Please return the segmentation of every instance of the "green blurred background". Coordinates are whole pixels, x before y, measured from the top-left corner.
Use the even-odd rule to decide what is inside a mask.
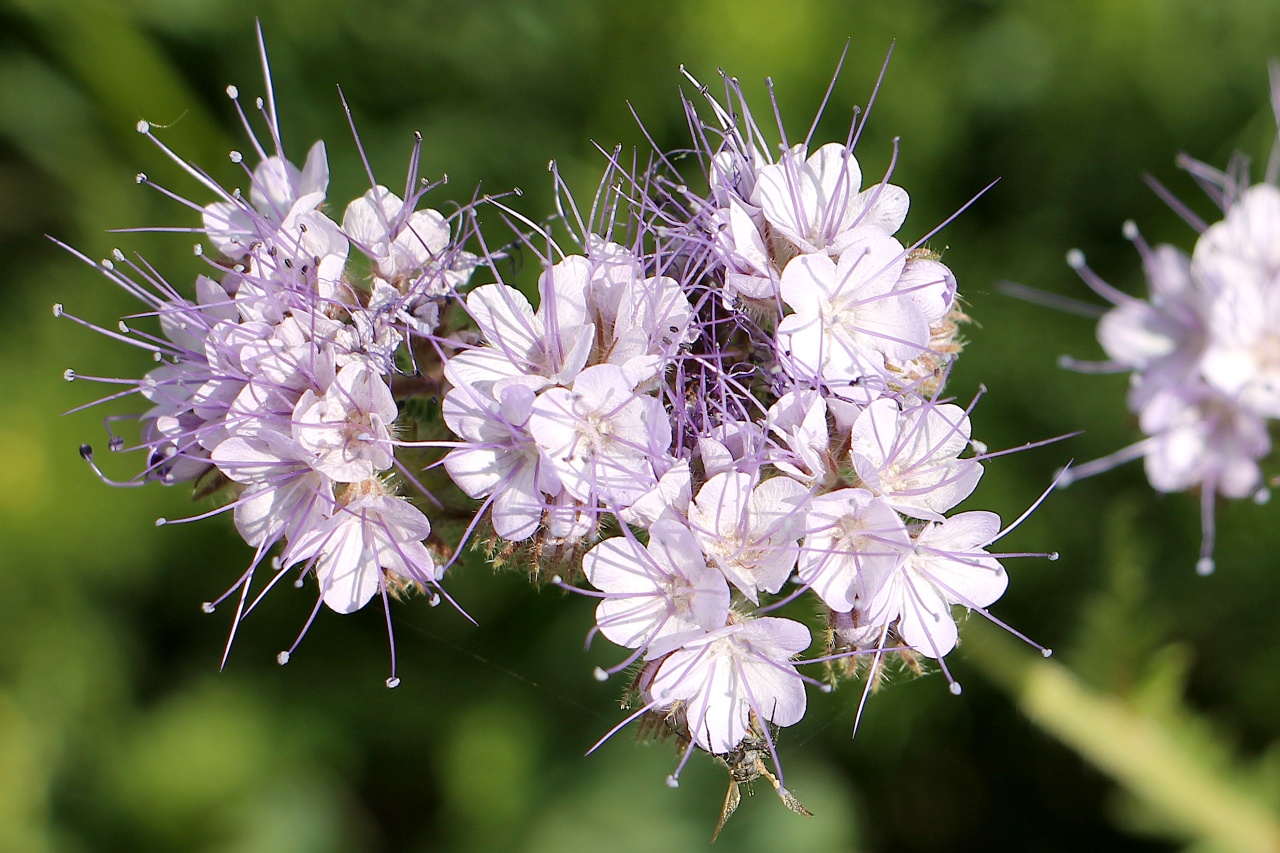
[[[238,577],[250,556],[225,519],[155,530],[153,519],[193,512],[186,489],[112,490],[96,480],[75,453],[84,440],[106,447],[98,410],[60,417],[98,389],[60,379],[63,369],[136,377],[148,367],[144,356],[49,315],[52,302],[108,325],[137,307],[41,236],[50,233],[99,258],[116,246],[142,252],[175,282],[196,274],[188,236],[106,233],[109,228],[196,223],[192,213],[133,182],[138,171],[203,203],[203,192],[132,129],[144,117],[180,153],[234,183],[227,150],[245,147],[223,88],[233,82],[250,98],[262,91],[252,26],[259,15],[268,40],[287,147],[299,158],[315,138],[328,140],[336,205],[367,187],[334,86],[342,84],[376,173],[394,187],[401,180],[414,129],[425,135],[424,175],[450,174],[434,205],[521,186],[520,210],[539,218],[549,212],[548,159],[556,158],[573,186],[588,193],[602,164],[590,143],[644,145],[627,103],[663,147],[685,145],[678,65],[711,82],[718,66],[739,77],[766,116],[764,77],[771,74],[791,134],[806,129],[847,38],[850,55],[816,138],[842,138],[853,103],[864,103],[891,43],[894,57],[859,155],[868,176],[884,170],[893,136],[902,137],[896,180],[913,195],[904,237],[922,235],[996,177],[1001,181],[938,238],[976,321],[951,389],[965,400],[986,384],[974,431],[994,449],[1084,429],[1070,441],[993,462],[968,506],[1017,517],[1068,458],[1092,459],[1136,439],[1121,377],[1084,377],[1056,369],[1057,355],[1098,356],[1090,321],[1003,296],[1002,278],[1088,300],[1062,256],[1079,246],[1103,276],[1134,293],[1142,287],[1137,255],[1120,237],[1121,222],[1133,217],[1150,239],[1190,247],[1193,234],[1141,181],[1149,171],[1207,217],[1212,209],[1172,163],[1179,150],[1221,166],[1236,147],[1263,160],[1273,135],[1265,62],[1280,53],[1280,6],[1272,0],[1106,0],[1007,2],[685,0],[680,3],[484,0],[1,0],[0,14],[0,283],[8,306],[0,325],[0,851],[672,851],[705,847],[724,796],[724,771],[705,757],[693,760],[679,792],[664,787],[673,750],[621,735],[589,758],[582,753],[618,719],[619,683],[595,683],[591,667],[620,657],[604,643],[582,652],[592,607],[475,563],[454,571],[447,586],[481,625],[420,601],[395,606],[403,686],[389,691],[383,614],[322,615],[288,668],[273,663],[306,618],[314,593],[279,588],[242,628],[224,673],[217,670],[229,616],[199,611]],[[950,661],[966,691],[955,699],[938,675],[895,683],[872,700],[857,740],[848,738],[859,690],[812,696],[807,720],[780,737],[789,786],[818,816],[801,820],[758,784],[717,844],[731,850],[1227,850],[1272,844],[1280,805],[1280,580],[1276,508],[1242,503],[1219,509],[1219,572],[1205,580],[1192,571],[1200,534],[1194,496],[1155,497],[1134,465],[1053,495],[1003,546],[1012,551],[1059,549],[1061,561],[1010,560],[1011,589],[995,612],[1058,652],[1044,663],[971,618]],[[105,459],[116,476],[131,474],[128,460]]]

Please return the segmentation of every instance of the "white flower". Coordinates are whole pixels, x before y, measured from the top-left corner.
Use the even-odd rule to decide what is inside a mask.
[[[691,736],[698,747],[715,754],[725,754],[735,748],[750,730],[750,716],[753,711],[759,719],[783,727],[795,724],[803,717],[807,705],[802,679],[789,660],[809,647],[811,639],[808,629],[800,623],[781,618],[765,617],[729,625],[689,640],[662,661],[647,690],[652,702],[660,708],[670,708],[682,702]]]
[[[761,167],[758,172],[753,200],[762,210],[773,231],[785,237],[802,252],[826,251],[836,255],[844,251],[861,232],[869,231],[886,235],[895,234],[905,219],[909,202],[907,192],[894,185],[880,184],[860,192],[861,170],[851,150],[837,143],[828,143],[809,156],[804,145],[798,145],[783,154],[777,163]]]
[[[627,648],[643,648],[662,638],[704,634],[724,626],[729,614],[730,592],[723,576],[708,565],[696,541],[686,528],[671,519],[655,523],[650,530],[648,546],[642,546],[630,537],[613,537],[600,542],[582,557],[582,569],[588,581],[606,595],[597,607],[596,620],[601,633],[612,642]]]
[[[805,538],[798,562],[798,576],[835,612],[844,613],[867,601],[870,592],[877,592],[911,546],[910,536],[900,517],[882,501],[864,489],[842,489],[812,498],[805,519]]]
[[[299,399],[293,413],[293,436],[300,446],[313,453],[312,467],[338,482],[356,483],[372,478],[392,465],[389,427],[399,412],[385,378],[363,363],[355,361],[342,368],[335,381],[321,397],[308,389]]]
[[[781,589],[795,564],[799,551],[796,541],[800,534],[801,514],[809,490],[789,477],[775,477],[758,483],[754,475],[738,472],[725,472],[712,477],[701,488],[689,508],[688,518],[695,536],[710,560],[728,580],[754,603],[758,603],[759,591],[774,593]]]
[[[291,542],[282,559],[286,566],[312,559],[324,602],[328,607],[340,613],[354,612],[368,603],[381,587],[383,570],[391,571],[408,581],[431,584],[439,579],[438,571],[422,540],[430,534],[430,524],[426,517],[404,499],[381,494],[367,494],[336,510],[332,517],[304,532]]]
[[[999,533],[1000,519],[993,512],[976,511],[957,514],[940,523],[927,523],[916,538],[913,548],[889,575],[878,590],[869,590],[869,600],[860,611],[862,624],[883,626],[897,619],[897,631],[903,641],[924,656],[935,659],[943,657],[955,647],[959,633],[950,609],[956,604],[971,607],[986,607],[998,599],[1007,587],[1007,576],[998,561],[983,550]]]
[[[605,364],[588,367],[578,374],[571,389],[560,387],[544,390],[534,402],[527,427],[566,489],[578,500],[593,506],[598,499],[625,508],[657,485],[652,459],[664,457],[670,443],[670,424],[659,399],[634,393],[631,382],[620,366]]]
[[[777,329],[780,349],[813,376],[821,376],[828,381],[851,380],[883,373],[885,358],[904,363],[922,354],[930,339],[929,325],[919,305],[909,296],[894,290],[905,267],[906,255],[899,243],[891,237],[871,235],[855,241],[834,261],[825,254],[808,254],[795,257],[783,270],[780,287],[781,299],[795,312],[783,318]]]
[[[959,459],[970,442],[970,421],[964,410],[955,405],[927,403],[902,411],[895,401],[882,398],[871,403],[856,419],[851,432],[851,457],[855,469],[864,486],[898,511],[915,518],[942,520],[942,515],[972,493],[983,473],[982,464],[974,459]]]

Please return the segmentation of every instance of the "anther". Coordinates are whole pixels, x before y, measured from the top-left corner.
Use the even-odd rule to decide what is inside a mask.
[[[73,382],[76,378],[76,374],[73,369],[67,368],[69,369],[64,370],[63,379],[68,382]]]
[[[148,180],[146,173],[140,172],[135,175],[135,182],[140,185]]]
[[[1264,487],[1259,489],[1253,493],[1252,498],[1253,502],[1258,505],[1263,505],[1269,502],[1271,497],[1271,493],[1270,490]]]
[[[275,658],[278,665],[283,666],[287,664],[290,660],[291,654],[287,651],[280,651]]]
[[[1212,557],[1202,557],[1196,561],[1196,573],[1202,577],[1211,575],[1215,570],[1216,566]]]
[[[196,243],[193,247],[193,254],[197,257],[202,256],[204,251],[203,247],[200,243]]]
[[[79,455],[86,461],[91,463],[93,458],[93,450],[90,444],[81,444],[79,448]]]
[[[119,262],[123,262],[126,256],[124,254],[119,248],[114,248],[112,251],[112,255],[115,260]]]
[[[602,682],[607,681],[610,675],[601,667],[597,666],[593,671],[593,676],[597,681]]]
[[[952,695],[959,696],[962,692],[962,688],[959,682],[951,682],[949,686],[949,690]]]
[[[63,316],[64,311],[64,307],[62,303],[55,303],[52,307],[52,312],[54,317],[57,318]]]
[[[388,688],[393,689],[399,686],[401,682],[398,677],[393,676],[387,679],[385,683]]]
[[[293,584],[295,588],[301,589],[304,585],[304,580],[301,576],[295,580]]]
[[[1130,241],[1136,241],[1140,235],[1136,223],[1132,220],[1126,220],[1122,226],[1122,233],[1125,238]]]
[[[1086,266],[1085,256],[1081,250],[1077,249],[1071,249],[1066,256],[1066,260],[1069,266],[1075,270],[1080,270]]]
[[[112,261],[108,259],[102,259],[99,264],[105,269],[109,271],[114,271],[114,265]]]
[[[202,612],[206,614],[213,614],[215,611],[215,606],[212,602],[206,601],[200,605]]]
[[[1056,561],[1060,558],[1059,552],[1054,551],[1050,552],[1046,555],[1049,561]]]
[[[150,123],[144,120],[140,120],[136,126],[137,133],[145,134],[149,133],[151,128]]]
[[[674,789],[679,787],[679,782],[676,776],[672,775],[668,775],[665,781],[667,786]]]
[[[118,452],[124,449],[124,439],[120,436],[112,436],[109,440],[109,450],[113,452]]]
[[[236,150],[229,151],[229,158],[232,163],[238,164],[243,161],[243,156],[241,152]]]
[[[121,333],[125,334],[129,334],[131,331],[128,325],[122,320],[118,322],[117,326]]]
[[[238,99],[238,88],[234,85],[228,85],[226,88],[226,93],[229,98],[233,100]]]
[[[264,106],[264,101],[262,97],[257,97],[255,100],[255,105],[257,109],[262,110]]]
[[[161,527],[166,525],[169,521],[164,517],[158,517],[154,523],[156,527]]]
[[[1045,648],[1041,650],[1042,657],[1047,659],[1053,656],[1053,650],[1050,648]]]

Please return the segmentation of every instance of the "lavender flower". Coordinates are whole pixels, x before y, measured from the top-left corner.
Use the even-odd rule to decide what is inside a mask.
[[[1133,223],[1125,224],[1125,234],[1141,252],[1149,293],[1147,300],[1129,296],[1106,284],[1086,266],[1082,253],[1072,250],[1067,259],[1091,288],[1115,305],[1099,321],[1098,338],[1110,360],[1087,369],[1131,372],[1129,405],[1146,437],[1132,446],[1065,473],[1061,485],[1104,471],[1130,459],[1142,457],[1149,482],[1160,492],[1201,490],[1202,542],[1196,571],[1204,575],[1214,571],[1215,495],[1264,501],[1269,497],[1259,463],[1272,451],[1267,422],[1280,416],[1280,214],[1280,189],[1272,182],[1251,185],[1242,157],[1225,173],[1185,157],[1183,164],[1224,211],[1222,220],[1211,225],[1187,216],[1200,233],[1190,256],[1173,246],[1148,247]],[[1273,106],[1280,124],[1280,66],[1271,66]]]
[[[345,206],[340,225],[325,212],[329,173],[324,142],[314,144],[300,168],[284,154],[269,80],[258,104],[271,145],[249,135],[257,166],[233,152],[249,183],[248,193],[224,188],[168,151],[144,122],[139,128],[213,197],[185,204],[201,213],[200,232],[214,250],[188,299],[144,263],[117,256],[99,265],[107,277],[140,299],[161,333],[101,331],[153,354],[158,366],[125,386],[151,406],[138,417],[145,467],[125,484],[194,482],[198,495],[218,494],[254,554],[250,566],[221,598],[237,600],[233,629],[290,570],[317,578],[316,605],[345,614],[406,590],[429,589],[434,604],[445,572],[473,535],[489,545],[491,558],[596,600],[596,633],[628,652],[599,678],[638,669],[626,697],[638,708],[613,731],[642,716],[672,732],[685,750],[670,784],[697,749],[720,758],[732,775],[721,823],[736,809],[737,784],[765,776],[790,810],[809,813],[786,788],[774,738],[806,714],[806,684],[829,692],[858,656],[936,659],[953,692],[960,692],[942,660],[959,642],[955,606],[987,613],[1008,582],[992,546],[1005,532],[992,512],[947,514],[974,492],[988,454],[971,436],[970,412],[942,395],[960,346],[956,278],[924,242],[899,240],[910,198],[887,174],[866,186],[854,150],[863,127],[857,116],[845,143],[766,142],[735,80],[724,78],[730,110],[699,87],[711,120],[685,102],[706,190],[696,191],[662,151],[642,170],[611,157],[591,208],[583,215],[556,175],[561,217],[577,249],[560,245],[555,229],[488,199],[518,230],[507,244],[539,255],[537,303],[502,277],[491,258],[461,248],[478,228],[470,205],[451,217],[420,207],[415,148],[404,198],[378,183]],[[407,491],[422,485],[400,456],[410,447],[429,447],[458,490],[480,504],[461,541],[442,543]],[[1114,325],[1117,348],[1171,376],[1185,370],[1167,342],[1211,328],[1214,317],[1133,310]],[[1237,456],[1252,462],[1249,423],[1226,419],[1211,397],[1170,399],[1156,388],[1147,410],[1168,420],[1169,450],[1193,441],[1217,445],[1232,431]],[[404,441],[404,399],[430,386],[454,441]],[[1237,390],[1267,408],[1273,388],[1257,335],[1241,351],[1213,350],[1219,365],[1248,364]],[[805,660],[814,637],[808,625],[772,613],[812,591],[830,627],[825,651]],[[1246,236],[1229,229],[1213,250],[1229,254]],[[495,278],[460,294],[478,268]],[[801,669],[824,662],[826,683]],[[1130,326],[1150,330],[1145,340],[1131,341]],[[464,314],[474,329],[445,321]]]
[[[907,192],[883,179],[866,189],[853,150],[860,124],[843,145],[788,144],[773,162],[736,84],[725,78],[734,113],[708,97],[712,123],[685,104],[707,179],[706,195],[697,195],[661,152],[647,171],[635,173],[613,158],[585,217],[561,189],[565,222],[581,252],[564,252],[543,227],[516,236],[530,246],[547,244],[537,306],[503,282],[478,288],[466,300],[480,337],[446,362],[445,418],[460,440],[444,464],[466,493],[486,499],[495,550],[596,601],[596,632],[629,652],[600,679],[639,665],[627,697],[638,708],[613,731],[645,715],[676,735],[685,748],[680,768],[695,748],[715,755],[744,779],[768,775],[789,808],[808,813],[784,787],[773,731],[800,721],[806,708],[805,685],[832,688],[800,672],[803,664],[906,654],[939,661],[958,644],[954,605],[982,612],[1004,592],[1007,576],[989,547],[1004,533],[991,512],[948,513],[974,491],[986,449],[972,440],[969,412],[940,396],[959,347],[955,276],[926,247],[898,242],[908,205]],[[769,614],[812,589],[830,622],[852,626],[831,636],[826,653],[811,661],[796,660],[813,642],[807,626]]]
[[[217,199],[209,204],[184,203],[202,212],[201,232],[221,258],[203,257],[209,274],[196,277],[194,303],[142,262],[128,261],[121,252],[98,265],[106,277],[140,299],[161,330],[160,338],[128,327],[110,335],[151,353],[159,365],[140,380],[120,380],[153,405],[138,418],[146,464],[127,484],[195,482],[199,493],[224,495],[239,532],[256,553],[246,573],[206,611],[238,592],[233,628],[292,566],[317,577],[320,604],[343,614],[360,609],[376,595],[437,586],[442,572],[426,545],[431,523],[392,483],[399,409],[392,387],[399,352],[411,356],[413,341],[435,335],[439,304],[468,278],[478,259],[459,249],[455,233],[466,231],[459,217],[449,220],[433,210],[415,210],[425,185],[403,200],[378,185],[348,206],[341,227],[323,212],[329,175],[324,142],[313,145],[301,169],[280,148],[281,135],[268,75],[266,98],[256,102],[274,151],[271,155],[252,132],[235,87],[228,88],[260,162],[251,171],[238,151],[230,159],[244,167],[250,191],[226,190],[167,150],[144,121],[138,128]],[[272,549],[280,550],[265,588],[253,592],[255,575]],[[375,274],[360,279],[347,264],[353,253],[366,255]],[[130,449],[112,433],[111,450]],[[390,686],[397,684],[393,641]]]

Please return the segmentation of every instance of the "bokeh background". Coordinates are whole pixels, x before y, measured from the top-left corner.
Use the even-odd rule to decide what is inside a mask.
[[[853,103],[864,104],[891,44],[894,57],[858,154],[869,176],[886,167],[893,137],[902,139],[895,180],[913,196],[904,237],[923,235],[997,177],[999,182],[938,237],[976,321],[951,389],[967,400],[985,383],[974,432],[994,449],[1082,430],[1081,436],[994,462],[968,506],[1017,517],[1068,459],[1091,460],[1137,438],[1120,377],[1080,376],[1056,368],[1058,355],[1099,356],[1089,319],[1008,297],[997,283],[1011,279],[1060,296],[1092,300],[1062,258],[1078,246],[1103,276],[1134,293],[1142,287],[1137,255],[1121,237],[1121,222],[1133,217],[1150,239],[1190,247],[1194,233],[1142,183],[1149,172],[1206,217],[1213,209],[1173,163],[1180,150],[1221,166],[1236,148],[1263,161],[1274,137],[1265,63],[1280,53],[1280,6],[1272,0],[1080,0],[1068,3],[899,0],[608,2],[589,0],[3,0],[0,5],[0,601],[0,851],[633,851],[703,849],[723,802],[724,770],[705,757],[693,761],[678,792],[662,784],[675,759],[672,747],[619,736],[589,758],[582,753],[618,719],[619,682],[595,683],[591,667],[618,657],[605,643],[583,652],[591,605],[474,563],[455,570],[447,585],[480,625],[419,600],[395,607],[403,686],[388,691],[384,617],[374,606],[349,618],[325,612],[287,668],[273,662],[304,621],[314,594],[281,588],[243,625],[225,671],[217,671],[229,617],[199,610],[237,578],[250,556],[225,519],[155,529],[154,518],[195,512],[185,488],[109,489],[77,457],[80,442],[104,443],[99,410],[61,416],[98,389],[61,380],[63,369],[136,377],[148,367],[144,356],[50,315],[52,302],[108,325],[137,307],[43,237],[51,234],[101,258],[115,246],[140,251],[175,282],[195,277],[188,235],[108,234],[108,228],[196,224],[192,212],[133,183],[138,170],[202,203],[201,190],[132,129],[144,117],[181,154],[234,182],[227,151],[244,146],[224,86],[233,82],[250,98],[263,90],[252,27],[259,17],[267,38],[287,145],[299,157],[315,138],[327,139],[337,204],[367,187],[334,85],[342,85],[375,171],[393,186],[401,180],[414,129],[425,134],[424,174],[450,174],[434,205],[520,186],[519,209],[536,218],[550,213],[549,158],[582,194],[590,191],[603,163],[591,144],[645,145],[628,103],[663,147],[685,146],[678,64],[710,82],[720,67],[740,78],[765,116],[767,75],[794,136],[807,128],[847,39],[849,55],[816,139],[843,138]],[[1197,578],[1198,512],[1193,495],[1155,496],[1133,465],[1052,495],[1003,545],[1009,550],[1060,550],[1060,561],[1010,560],[1011,588],[995,612],[1058,653],[1048,662],[972,617],[950,662],[966,690],[953,698],[938,675],[894,682],[873,699],[856,740],[849,739],[858,689],[812,696],[807,720],[780,736],[789,786],[817,815],[794,817],[759,783],[717,843],[730,850],[1273,850],[1280,813],[1280,531],[1275,506],[1220,506],[1217,574]]]

